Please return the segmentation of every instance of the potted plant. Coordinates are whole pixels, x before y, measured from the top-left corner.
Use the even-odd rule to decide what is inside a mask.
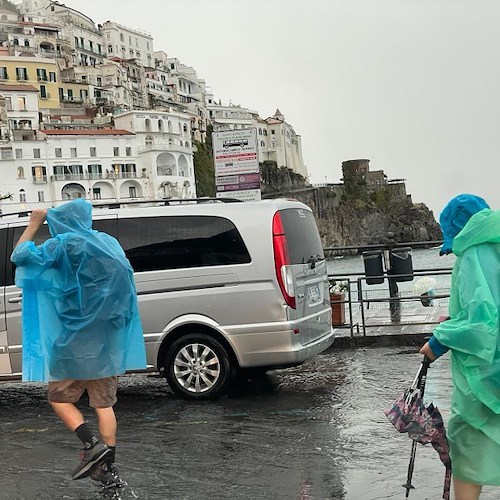
[[[329,278],[329,286],[330,300],[332,307],[332,326],[339,326],[345,324],[345,295],[349,288],[349,284],[348,281]]]

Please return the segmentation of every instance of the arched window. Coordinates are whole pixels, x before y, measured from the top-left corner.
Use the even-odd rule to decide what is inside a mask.
[[[25,47],[30,47],[30,41],[27,39],[25,39],[24,44]]]
[[[151,123],[150,119],[146,119],[145,122],[145,127],[146,131],[151,131]]]
[[[168,122],[168,132],[171,133],[172,133],[172,124],[169,120]]]
[[[173,145],[173,139],[171,138],[170,137],[168,141],[169,145]]]
[[[26,194],[24,189],[21,189],[19,192],[19,202],[21,203],[26,202]]]
[[[265,142],[263,141],[260,142],[261,147],[265,147]]]
[[[185,143],[185,147],[189,148],[190,146],[190,144],[187,140]]]
[[[19,46],[19,40],[16,38],[13,39],[13,43],[15,46]]]
[[[18,167],[17,170],[17,178],[19,179],[23,179],[25,178],[24,173],[24,168],[22,167]]]
[[[180,122],[179,125],[178,123],[179,134],[182,134],[182,126]]]
[[[163,121],[164,120],[160,119],[158,121],[158,129],[159,131],[163,131]]]
[[[148,147],[152,147],[154,143],[154,140],[152,136],[146,136],[145,141],[145,146]]]
[[[183,131],[185,132],[189,131],[188,130],[187,124],[184,124],[183,127]]]
[[[258,130],[258,134],[261,135],[262,135],[262,130],[260,127]]]

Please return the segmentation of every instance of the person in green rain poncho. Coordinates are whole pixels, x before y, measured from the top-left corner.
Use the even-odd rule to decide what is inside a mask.
[[[500,210],[491,210],[483,199],[475,195],[463,194],[451,199],[439,217],[444,239],[440,255],[453,252],[457,258],[453,268],[449,308],[449,318],[436,328],[430,341],[424,345],[420,352],[433,360],[450,350],[453,385],[453,391],[448,431],[456,500],[478,500],[482,485],[500,485],[500,335],[499,331],[500,301]]]

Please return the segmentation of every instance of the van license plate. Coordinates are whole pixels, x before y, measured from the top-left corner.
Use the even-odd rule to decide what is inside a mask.
[[[307,300],[308,304],[313,304],[318,302],[321,298],[320,290],[318,284],[314,284],[316,285],[308,286],[307,291]]]

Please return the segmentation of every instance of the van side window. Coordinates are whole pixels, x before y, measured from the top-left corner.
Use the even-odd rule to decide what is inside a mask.
[[[6,268],[8,260],[7,257],[7,229],[0,229],[0,286],[6,286]]]
[[[238,231],[232,222],[222,217],[208,216],[173,216],[169,217],[156,217],[119,219],[119,229],[120,241],[135,272],[198,267],[241,264],[252,262],[249,253]]]
[[[307,210],[293,208],[279,211],[283,223],[290,255],[291,264],[304,264],[313,256],[324,259],[324,254],[322,245],[313,214]]]

